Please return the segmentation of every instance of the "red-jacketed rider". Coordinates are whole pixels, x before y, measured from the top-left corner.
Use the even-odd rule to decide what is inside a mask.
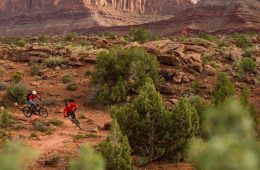
[[[78,105],[75,103],[69,102],[65,102],[65,107],[63,113],[64,119],[66,117],[73,116],[71,115],[76,116],[75,113],[75,112],[78,108]]]

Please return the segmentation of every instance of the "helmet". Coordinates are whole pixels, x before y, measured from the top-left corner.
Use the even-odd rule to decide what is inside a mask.
[[[69,104],[70,103],[66,101],[65,104],[65,106],[68,106]]]
[[[36,91],[32,91],[32,94],[35,95],[38,93]]]

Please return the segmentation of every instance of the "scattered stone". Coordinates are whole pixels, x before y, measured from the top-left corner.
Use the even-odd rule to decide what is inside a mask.
[[[178,103],[178,99],[173,98],[169,100],[173,105],[174,103],[174,105]]]
[[[58,71],[62,68],[59,66],[58,66],[54,68],[56,69],[54,70]]]
[[[181,83],[183,78],[184,74],[183,72],[178,72],[180,73],[177,73],[173,79],[175,83]]]
[[[204,69],[205,69],[205,73],[210,76],[215,76],[217,74],[217,70],[211,66],[210,65],[206,65]]]
[[[99,125],[95,124],[90,124],[92,125],[88,125],[88,127],[86,129],[87,131],[97,133],[98,132],[100,128]]]
[[[166,81],[171,81],[176,73],[177,72],[173,69],[160,69],[159,73],[165,80]]]
[[[173,66],[175,66],[179,65],[180,61],[176,56],[170,55],[160,55],[157,57],[159,62],[162,64]]]
[[[199,53],[204,53],[206,50],[206,48],[198,45],[187,45],[186,43],[185,50],[186,51],[191,51]]]
[[[243,51],[242,50],[242,49],[234,47],[234,48],[227,50],[223,52],[223,55],[226,59],[235,61],[236,60],[242,58]]]
[[[190,68],[200,73],[202,72],[203,68],[202,63],[196,62],[194,62],[190,64]]]
[[[191,81],[189,79],[185,74],[182,79],[183,84],[184,83],[187,83]]]
[[[33,86],[38,86],[42,83],[38,82],[31,82],[30,85]]]
[[[161,94],[172,95],[174,94],[174,90],[173,89],[170,85],[166,83],[167,84],[161,85],[159,86],[158,89]]]

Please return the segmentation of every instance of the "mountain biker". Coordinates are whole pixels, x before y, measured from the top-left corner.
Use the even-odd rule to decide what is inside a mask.
[[[41,101],[41,97],[39,95],[38,96],[36,91],[35,91],[33,91],[27,95],[26,99],[26,103],[32,107],[35,107],[36,103],[35,105],[34,99],[39,98]]]
[[[78,105],[75,103],[69,102],[65,102],[65,107],[63,113],[64,119],[66,117],[73,116],[74,117],[75,116],[76,118],[75,112],[78,108]]]

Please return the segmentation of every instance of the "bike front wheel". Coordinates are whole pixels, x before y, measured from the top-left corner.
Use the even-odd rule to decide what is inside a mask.
[[[26,105],[23,109],[23,114],[27,117],[31,117],[32,113],[31,107],[27,106]]]
[[[42,106],[39,110],[39,115],[43,118],[47,118],[48,117],[48,113],[47,109],[46,109],[43,107]]]
[[[73,122],[81,131],[81,127],[79,121],[75,118],[71,120],[73,121]]]

